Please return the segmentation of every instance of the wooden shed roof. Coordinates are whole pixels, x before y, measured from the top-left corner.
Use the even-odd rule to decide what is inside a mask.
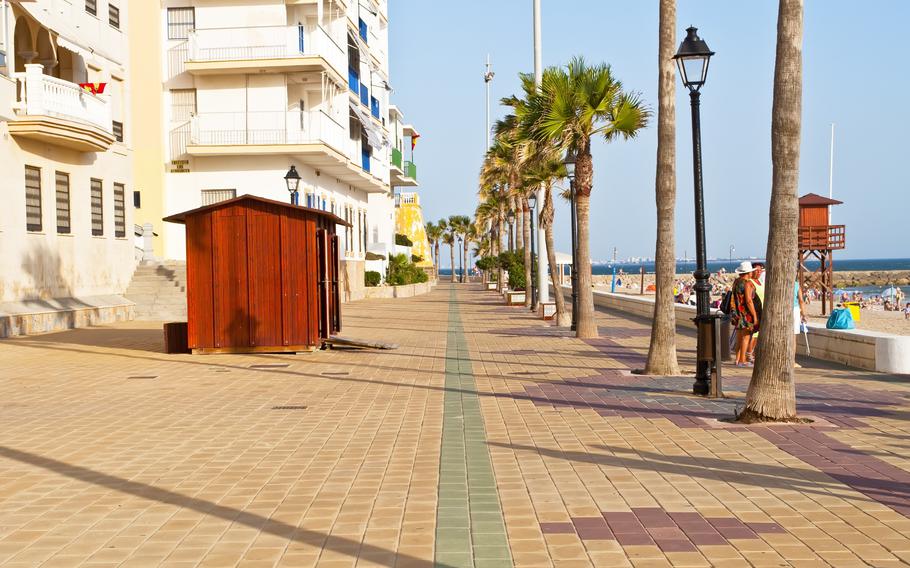
[[[814,193],[809,193],[799,198],[799,206],[818,206],[843,204],[843,202],[825,197]]]
[[[213,204],[182,212],[163,218],[163,221],[174,223],[185,224],[187,217],[207,211],[216,209],[240,202],[247,201],[252,201],[285,208],[297,211],[300,210],[324,217],[334,222],[339,225],[348,226],[353,226],[339,217],[329,212],[318,209],[299,206],[284,202],[269,199],[253,195],[245,194],[240,196]]]

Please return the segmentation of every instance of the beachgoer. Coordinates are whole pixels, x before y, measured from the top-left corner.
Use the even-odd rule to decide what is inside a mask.
[[[749,261],[742,261],[735,271],[738,276],[732,287],[733,294],[732,299],[732,312],[731,321],[737,331],[736,352],[736,359],[735,363],[737,367],[747,367],[753,365],[746,359],[752,335],[759,328],[759,313],[756,307],[756,293],[754,284],[751,277],[755,269]]]
[[[798,336],[800,334],[802,327],[807,321],[803,300],[800,288],[799,278],[797,277],[795,284],[794,293],[793,316],[794,334]],[[795,350],[794,352],[794,368],[802,368],[795,360]]]
[[[755,288],[755,292],[758,299],[757,310],[760,316],[764,304],[765,280],[764,262],[757,262],[753,264],[754,271],[751,276],[752,282]],[[756,331],[751,338],[747,354],[749,362],[754,362],[754,353],[757,346],[758,336],[758,331]]]
[[[905,320],[910,319],[910,302],[908,302],[905,307],[903,311],[903,312],[905,316]]]

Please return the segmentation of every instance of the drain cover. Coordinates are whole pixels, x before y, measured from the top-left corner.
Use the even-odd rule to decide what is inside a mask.
[[[282,368],[286,368],[289,367],[289,364],[260,364],[256,365],[250,365],[249,368],[254,369]]]
[[[281,405],[279,406],[273,406],[271,410],[304,410],[308,407],[304,405]]]
[[[149,375],[147,376],[131,376],[127,377],[128,380],[141,379],[156,379],[159,377],[157,376],[153,376]]]

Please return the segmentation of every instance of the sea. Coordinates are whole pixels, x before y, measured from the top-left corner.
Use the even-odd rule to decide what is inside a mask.
[[[851,271],[910,271],[910,258],[876,259],[840,259],[835,257],[834,262],[834,272]],[[647,273],[654,273],[654,261],[646,261],[637,263],[617,261],[615,267],[617,272],[621,270],[633,277],[639,273],[643,265]],[[756,261],[759,259],[713,259],[708,261],[708,269],[712,274],[717,272],[724,267],[729,274],[744,260]],[[844,289],[847,293],[861,292],[866,296],[881,294],[889,286],[861,286]],[[592,274],[597,275],[609,275],[613,273],[614,264],[608,261],[593,261],[592,266]],[[679,258],[676,262],[676,269],[679,274],[695,271],[696,264],[693,259],[683,260]],[[805,263],[809,270],[818,268],[818,261]],[[906,297],[910,297],[910,286],[901,286]],[[451,269],[440,269],[440,275],[451,275]]]

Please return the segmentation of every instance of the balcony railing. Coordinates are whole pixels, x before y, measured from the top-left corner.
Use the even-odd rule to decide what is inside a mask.
[[[345,130],[341,124],[322,111],[254,111],[250,112],[218,112],[198,114],[191,119],[190,144],[218,146],[242,145],[325,144],[340,152],[344,152],[346,139]]]
[[[837,250],[845,248],[845,225],[827,225],[829,226],[805,227],[799,227],[798,232],[799,237],[798,241],[800,250]]]
[[[76,84],[43,74],[43,66],[39,64],[28,64],[24,73],[14,73],[13,78],[17,80],[19,96],[17,107],[19,114],[31,116],[51,116],[88,124],[112,134],[112,119],[111,106],[107,97],[93,95]]]
[[[391,158],[391,164],[397,168],[402,169],[402,154],[401,149],[393,148]]]
[[[404,176],[416,180],[417,178],[417,169],[416,164],[410,161],[404,161]]]
[[[292,26],[274,26],[196,29],[190,32],[188,43],[188,62],[212,62],[294,58],[308,56],[323,56],[341,75],[346,65],[346,55],[340,44],[321,26],[300,24]]]

